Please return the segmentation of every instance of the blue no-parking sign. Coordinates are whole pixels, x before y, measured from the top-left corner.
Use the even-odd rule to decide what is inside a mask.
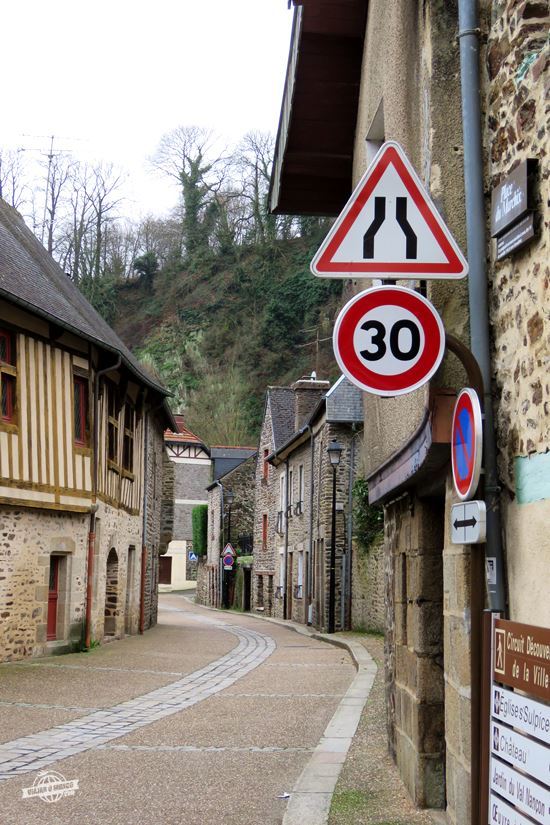
[[[462,390],[458,396],[453,415],[451,444],[453,480],[456,491],[461,500],[467,500],[473,497],[479,483],[481,469],[482,449],[482,417],[479,399],[475,391],[468,388]]]

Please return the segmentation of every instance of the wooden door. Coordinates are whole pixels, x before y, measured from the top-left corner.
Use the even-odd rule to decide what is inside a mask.
[[[286,618],[291,620],[293,617],[292,613],[293,609],[293,553],[288,553],[288,564],[287,587],[287,611]]]
[[[159,576],[159,584],[171,585],[172,579],[172,557],[168,556],[160,556],[159,561],[160,561]]]
[[[48,601],[47,626],[47,640],[55,640],[57,637],[57,616],[58,594],[59,565],[60,557],[52,555],[50,559],[49,582]]]

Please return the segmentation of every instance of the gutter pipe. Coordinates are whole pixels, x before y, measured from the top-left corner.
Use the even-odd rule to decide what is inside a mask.
[[[489,768],[485,750],[488,725],[488,696],[482,696],[487,677],[488,655],[483,650],[483,628],[488,624],[483,616],[484,592],[482,581],[486,582],[490,612],[506,615],[505,565],[503,548],[495,436],[491,389],[491,363],[486,258],[486,229],[480,96],[479,41],[480,37],[478,0],[458,0],[463,133],[466,221],[469,273],[468,283],[469,297],[471,350],[479,365],[483,384],[482,406],[483,428],[484,499],[486,504],[487,536],[485,547],[485,570],[483,570],[483,557],[473,549],[471,556],[471,649],[470,658],[471,680],[471,718],[472,744],[470,757],[471,773],[471,821],[473,825],[487,821],[488,804],[487,793]],[[493,576],[487,577],[487,569],[492,569]]]
[[[312,586],[313,582],[313,530],[314,518],[313,514],[314,498],[314,463],[315,435],[310,425],[307,424],[310,438],[310,483],[309,530],[308,553],[307,588],[307,600],[306,614],[305,618],[307,625],[311,626],[312,622],[312,604],[313,590]]]
[[[223,573],[223,564],[222,553],[224,546],[224,514],[225,510],[224,503],[224,488],[220,481],[216,478],[215,485],[219,487],[221,492],[220,531],[220,541],[218,565],[219,584],[216,595],[216,607],[222,607]]]
[[[91,620],[93,593],[93,560],[95,545],[95,537],[97,504],[99,435],[99,380],[101,376],[120,367],[122,358],[119,354],[116,363],[96,372],[94,380],[94,400],[93,443],[92,482],[92,492],[93,502],[90,517],[90,525],[88,539],[88,549],[86,575],[85,643],[86,650],[91,648]]]
[[[289,462],[288,457],[285,460],[285,513],[284,517],[285,521],[285,534],[284,557],[284,580],[283,603],[283,619],[293,618],[287,615],[288,603],[287,593],[288,581],[288,546],[289,524],[288,510],[289,504],[289,489],[288,485],[289,479]]]
[[[143,480],[144,484],[143,497],[143,514],[142,537],[141,569],[140,574],[140,603],[139,626],[139,633],[143,635],[145,628],[145,584],[147,560],[146,530],[147,512],[147,493],[146,484],[148,465],[148,440],[149,418],[145,413],[145,408],[143,415],[144,421],[144,473]],[[153,570],[151,570],[151,577],[153,580]]]
[[[484,415],[483,429],[484,485],[487,514],[487,538],[484,555],[494,571],[491,581],[487,581],[490,610],[504,614],[506,607],[505,580],[495,436],[491,389],[491,367],[486,262],[486,225],[481,124],[479,55],[479,30],[478,0],[458,0],[459,31],[464,158],[465,205],[469,272],[468,284],[469,294],[471,349],[480,366],[484,388],[482,403]]]

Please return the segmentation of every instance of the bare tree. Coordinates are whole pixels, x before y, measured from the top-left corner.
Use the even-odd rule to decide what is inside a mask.
[[[47,172],[43,189],[44,197],[44,211],[42,223],[41,239],[50,254],[54,252],[55,241],[58,233],[58,225],[62,217],[64,202],[70,180],[73,161],[69,155],[60,152],[56,154],[50,153],[47,157],[47,162],[41,164]]]
[[[27,186],[25,180],[25,175],[24,166],[22,158],[23,149],[11,150],[0,149],[0,198],[2,198],[14,208],[18,209],[25,203]]]
[[[90,235],[90,243],[87,250],[91,253],[91,276],[98,279],[102,272],[102,265],[105,261],[105,234],[107,225],[115,216],[115,211],[123,199],[116,195],[123,181],[123,175],[115,170],[113,164],[100,164],[90,169],[85,166],[85,173],[81,180],[83,191],[89,203],[91,212]]]

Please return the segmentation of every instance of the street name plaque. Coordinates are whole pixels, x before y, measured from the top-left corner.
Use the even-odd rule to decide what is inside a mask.
[[[495,825],[508,822],[512,825],[535,823],[550,825],[550,629],[494,618],[492,622],[492,656],[490,705],[490,742],[488,825]]]

